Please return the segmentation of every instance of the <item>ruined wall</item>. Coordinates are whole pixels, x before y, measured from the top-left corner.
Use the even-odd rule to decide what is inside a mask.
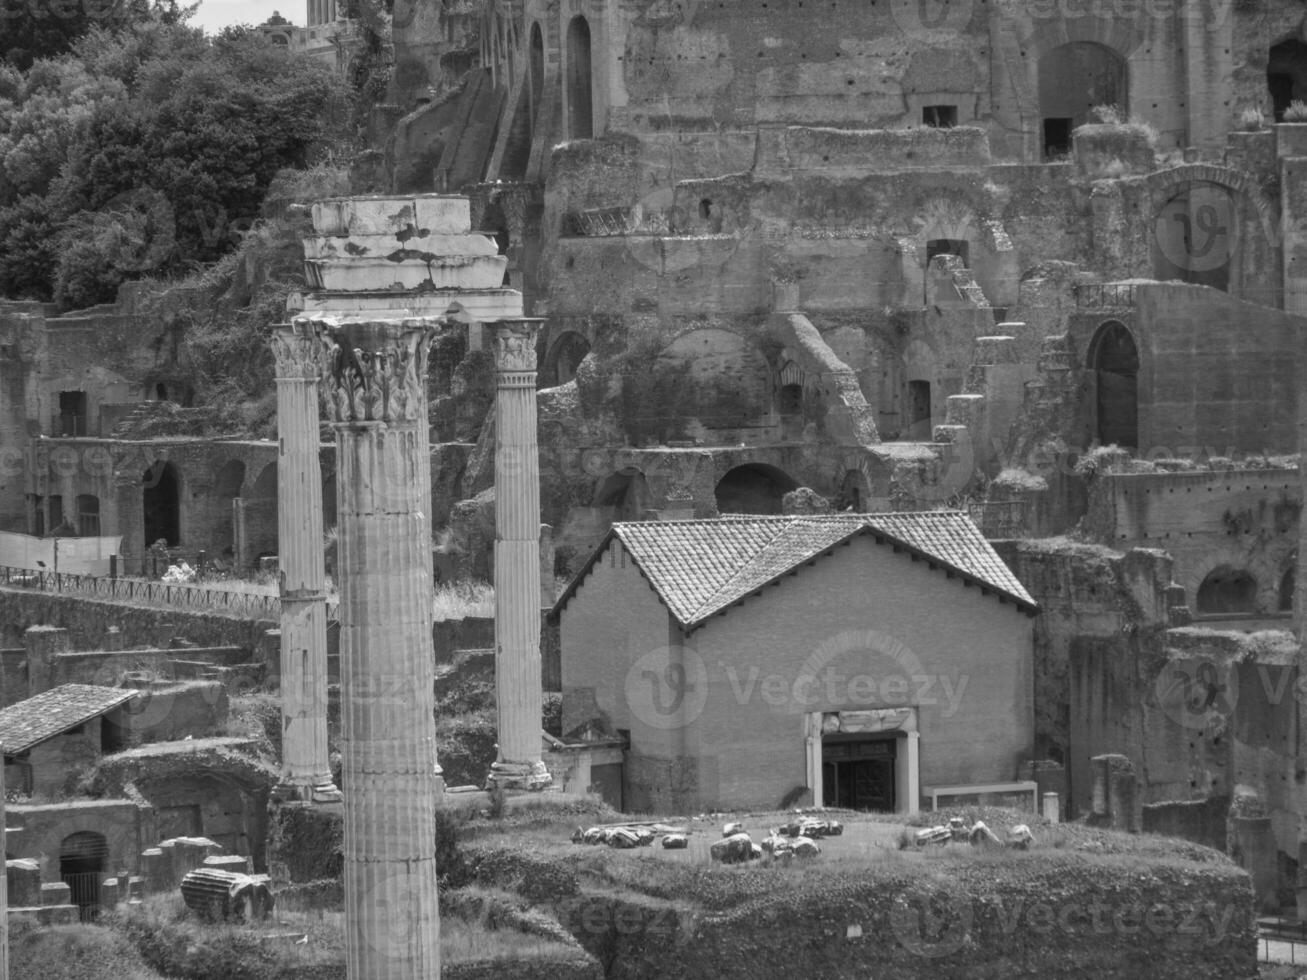
[[[137,872],[140,852],[158,839],[154,833],[152,815],[148,808],[126,799],[68,801],[56,804],[8,804],[7,809],[11,825],[18,824],[17,829],[8,829],[6,836],[6,850],[17,858],[35,858],[41,861],[42,881],[58,881],[61,843],[75,833],[93,833],[103,835],[109,848],[104,870],[112,873],[124,868]]]
[[[175,635],[199,644],[219,644],[255,651],[265,630],[277,626],[275,622],[239,618],[219,613],[177,609],[161,609],[98,601],[68,595],[14,589],[0,589],[0,614],[5,645],[15,647],[21,643],[23,631],[32,626],[50,625],[69,629],[71,646],[85,650],[106,649],[109,641],[108,627],[119,627],[122,645],[129,647],[166,646]]]
[[[1298,470],[1266,469],[1262,470],[1211,470],[1194,472],[1104,473],[1092,478],[1086,528],[1098,541],[1116,548],[1142,547],[1166,549],[1175,561],[1174,577],[1192,600],[1197,598],[1200,586],[1209,573],[1221,566],[1249,572],[1256,581],[1256,611],[1264,614],[1291,613],[1281,602],[1286,582],[1292,587],[1301,505]]]

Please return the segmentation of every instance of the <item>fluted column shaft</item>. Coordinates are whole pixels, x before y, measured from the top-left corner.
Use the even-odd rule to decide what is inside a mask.
[[[7,891],[7,874],[0,874],[0,980],[8,980],[9,974],[8,908]],[[5,790],[3,766],[0,763],[0,854],[5,854]]]
[[[352,980],[433,980],[440,970],[435,851],[435,801],[439,789],[435,736],[429,457],[425,385],[427,350],[434,320],[336,321],[315,320],[329,350],[332,405],[337,434],[338,550],[341,631],[342,757],[344,792],[344,870],[347,976]]]
[[[282,777],[277,794],[283,798],[332,802],[341,799],[330,774],[327,726],[327,648],[322,486],[319,459],[319,406],[318,387],[323,361],[321,343],[304,322],[278,328],[271,339],[277,368],[278,470],[278,516],[281,614],[280,627],[280,685],[282,705]]]
[[[496,323],[495,348],[497,378],[495,487],[496,493],[495,589],[496,675],[499,756],[491,777],[508,785],[537,788],[551,781],[541,759],[542,691],[540,644],[540,498],[537,425],[535,344],[540,320],[514,319]]]

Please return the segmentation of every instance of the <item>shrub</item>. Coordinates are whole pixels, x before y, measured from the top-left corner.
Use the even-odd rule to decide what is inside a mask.
[[[1265,129],[1265,115],[1259,107],[1247,107],[1239,112],[1237,119],[1239,129],[1248,132],[1256,132]]]
[[[1292,100],[1284,114],[1284,122],[1307,122],[1307,102],[1300,100]]]

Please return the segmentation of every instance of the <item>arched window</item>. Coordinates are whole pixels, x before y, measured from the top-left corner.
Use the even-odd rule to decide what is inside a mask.
[[[538,22],[532,26],[530,37],[529,68],[530,98],[530,109],[533,131],[539,122],[538,117],[543,89],[544,71],[544,49],[542,31]]]
[[[715,490],[717,508],[720,514],[738,513],[749,514],[779,514],[783,512],[783,495],[798,488],[798,483],[782,470],[765,464],[745,464],[734,468],[727,472],[717,484]]]
[[[591,50],[591,37],[588,23],[583,16],[575,16],[569,24],[567,34],[567,100],[569,124],[569,139],[590,139],[594,137],[593,120]]]
[[[1200,585],[1197,596],[1197,612],[1201,615],[1239,614],[1256,612],[1257,583],[1248,572],[1224,564],[1210,572]]]
[[[1108,321],[1100,327],[1090,347],[1090,364],[1094,373],[1096,432],[1099,442],[1104,445],[1114,444],[1126,448],[1138,448],[1138,383],[1139,361],[1137,347],[1128,329],[1118,321]]]
[[[1116,106],[1124,115],[1128,108],[1126,66],[1121,56],[1106,46],[1091,42],[1075,42],[1058,46],[1039,60],[1039,92],[1045,157],[1056,158],[1071,151],[1071,135],[1074,129],[1091,121],[1090,110],[1097,106]]]

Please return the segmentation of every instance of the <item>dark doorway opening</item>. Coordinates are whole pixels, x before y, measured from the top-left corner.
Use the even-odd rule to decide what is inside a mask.
[[[864,735],[826,735],[822,741],[823,783],[824,806],[867,811],[894,812],[896,805],[896,773],[897,739],[893,737],[868,738]]]
[[[798,484],[780,469],[763,464],[746,464],[729,470],[716,485],[715,494],[718,511],[723,515],[735,513],[752,514],[782,514],[784,494],[797,489]]]
[[[1294,100],[1307,100],[1307,45],[1297,39],[1290,39],[1270,47],[1267,74],[1267,83],[1276,122],[1283,122],[1285,112]]]
[[[934,105],[923,107],[923,125],[932,128],[954,128],[957,124],[958,114],[957,105]]]
[[[170,463],[156,463],[143,474],[144,545],[147,549],[161,538],[171,547],[178,546],[180,539],[180,487],[175,467]]]
[[[960,258],[964,266],[968,266],[969,250],[969,243],[965,240],[939,239],[926,241],[926,256],[928,268],[934,257],[943,254],[954,255]]]
[[[1101,326],[1092,345],[1092,361],[1096,392],[1096,429],[1099,442],[1104,445],[1114,444],[1126,448],[1138,448],[1138,383],[1139,361],[1137,347],[1128,329],[1119,321],[1110,321]]]
[[[64,839],[60,851],[60,878],[70,888],[72,904],[78,906],[81,921],[86,922],[98,918],[100,910],[100,885],[108,858],[108,845],[103,835],[92,832],[78,832]]]
[[[1246,614],[1256,612],[1257,583],[1248,572],[1228,566],[1220,566],[1208,574],[1199,587],[1197,597],[1197,612],[1201,615]]]
[[[532,26],[530,37],[529,66],[530,96],[530,109],[533,134],[539,123],[538,117],[543,89],[544,71],[544,61],[543,40],[541,26],[537,23]]]
[[[1072,118],[1058,117],[1043,119],[1043,154],[1046,159],[1055,159],[1068,156],[1072,148],[1072,140],[1073,122]]]
[[[59,406],[58,435],[64,437],[81,437],[87,435],[87,394],[82,391],[65,391],[59,393]]]
[[[1279,589],[1278,608],[1280,612],[1292,612],[1294,605],[1294,597],[1296,586],[1296,569],[1292,566],[1287,569],[1282,577]]]
[[[100,520],[100,503],[97,496],[87,494],[77,495],[76,501],[77,513],[77,531],[79,536],[86,537],[98,537],[101,529]]]

